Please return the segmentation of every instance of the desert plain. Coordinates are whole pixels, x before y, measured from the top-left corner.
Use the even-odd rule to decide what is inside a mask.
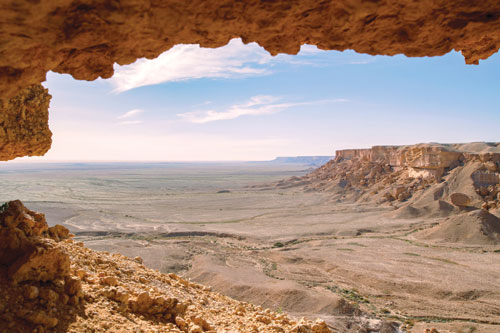
[[[422,216],[400,213],[401,203],[380,204],[340,199],[324,191],[305,191],[303,187],[271,186],[283,179],[298,179],[311,172],[311,166],[303,164],[239,163],[86,163],[82,164],[26,164],[21,167],[3,166],[0,170],[2,189],[1,200],[20,199],[30,209],[45,213],[49,225],[61,224],[75,234],[75,241],[83,241],[87,248],[143,258],[145,266],[167,273],[175,273],[230,297],[294,316],[324,319],[333,331],[421,332],[434,328],[441,332],[500,332],[500,246],[494,243],[473,245],[418,237],[421,233],[450,218],[439,214]]]

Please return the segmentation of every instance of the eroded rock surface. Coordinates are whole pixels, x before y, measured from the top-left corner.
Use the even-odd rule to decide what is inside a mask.
[[[422,207],[439,203],[439,210],[453,210],[453,206],[475,208],[495,211],[500,209],[500,175],[498,167],[500,163],[500,143],[473,143],[471,144],[422,144],[407,146],[376,146],[370,149],[353,149],[337,151],[335,159],[304,177],[297,177],[278,183],[278,187],[302,186],[308,191],[328,191],[338,196],[339,200],[352,199],[364,202],[387,203],[400,202]]]
[[[44,81],[45,73],[50,70],[73,75],[77,79],[92,80],[98,77],[107,78],[113,76],[113,63],[128,64],[141,57],[153,58],[176,44],[199,44],[205,47],[224,46],[231,38],[240,37],[246,42],[257,42],[271,53],[297,53],[302,43],[314,44],[323,49],[345,50],[349,48],[362,53],[391,55],[402,53],[411,56],[431,56],[442,55],[454,49],[462,52],[468,63],[477,63],[479,59],[485,59],[498,50],[500,45],[500,5],[497,1],[457,2],[427,0],[418,2],[397,0],[375,1],[346,0],[340,1],[275,1],[237,2],[224,0],[212,1],[101,1],[90,0],[78,1],[15,1],[11,0],[3,3],[0,9],[3,24],[0,36],[0,66],[2,77],[0,84],[1,97],[12,97],[21,88]]]
[[[21,91],[15,98],[0,100],[0,161],[25,156],[40,156],[45,154],[49,149],[51,145],[51,132],[48,126],[48,109],[51,96],[48,94],[48,90],[39,84],[35,84]],[[0,77],[0,83],[4,78]]]
[[[312,44],[327,50],[341,50],[352,49],[360,53],[392,55],[403,53],[408,56],[439,56],[454,50],[461,51],[467,63],[475,64],[496,52],[500,46],[500,2],[492,0],[471,2],[467,1],[426,0],[422,1],[381,0],[303,1],[296,0],[260,1],[251,2],[222,0],[116,1],[81,0],[62,1],[46,0],[37,1],[23,0],[7,0],[0,4],[0,114],[11,115],[0,133],[0,161],[26,155],[42,155],[50,147],[50,133],[47,128],[46,114],[48,98],[37,102],[37,111],[24,120],[23,128],[37,135],[28,141],[25,132],[6,138],[3,132],[19,128],[11,119],[22,119],[27,109],[15,102],[25,99],[27,89],[44,81],[47,72],[69,73],[78,80],[92,80],[112,77],[114,64],[130,64],[140,57],[153,58],[177,44],[199,44],[204,47],[217,47],[225,45],[232,38],[241,37],[244,42],[257,42],[272,54],[283,53],[296,54],[303,43]]]
[[[48,227],[43,214],[33,212],[24,207],[20,201],[11,201],[0,209],[0,332],[165,332],[295,332],[326,333],[331,331],[323,321],[296,320],[282,313],[278,313],[255,305],[237,301],[213,292],[208,288],[184,279],[174,274],[163,274],[143,266],[141,258],[131,259],[121,255],[93,251],[84,247],[82,243],[74,243],[67,229],[61,226]]]
[[[12,201],[4,205],[0,214],[0,264],[6,268],[7,276],[11,282],[15,284],[25,281],[38,281],[42,282],[65,278],[69,273],[70,264],[68,255],[58,246],[54,240],[49,238],[48,227],[43,214],[33,212],[25,208],[20,201]],[[68,230],[60,225],[58,228]],[[59,234],[55,234],[57,238]]]

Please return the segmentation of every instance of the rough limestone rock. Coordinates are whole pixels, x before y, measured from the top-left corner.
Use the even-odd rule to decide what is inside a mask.
[[[433,144],[418,144],[409,146],[375,146],[369,149],[351,149],[336,151],[335,160],[351,160],[355,158],[373,162],[384,162],[394,167],[407,167],[426,169],[436,169],[447,168],[457,163],[463,153],[445,145]]]
[[[48,103],[40,100],[36,112],[28,115],[24,107],[12,103],[24,97],[27,89],[44,81],[47,71],[71,74],[75,79],[86,80],[112,77],[114,64],[129,64],[140,58],[154,58],[177,44],[199,44],[204,47],[218,47],[227,44],[230,39],[240,36],[245,43],[257,42],[272,54],[285,53],[296,54],[303,43],[312,44],[326,50],[341,50],[352,49],[360,53],[392,55],[403,54],[410,56],[439,56],[454,50],[461,51],[467,64],[475,64],[497,52],[500,46],[500,2],[494,0],[472,1],[425,0],[418,1],[402,0],[328,0],[324,1],[302,0],[253,1],[207,0],[184,1],[180,0],[151,1],[133,0],[111,1],[89,0],[4,0],[0,5],[1,28],[0,33],[0,114],[11,114],[9,121],[0,126],[0,161],[26,155],[42,155],[50,147],[50,133],[47,128],[46,116]],[[1,136],[8,128],[15,132],[6,140]],[[23,128],[29,130],[21,131],[15,122],[23,118]]]
[[[48,126],[48,109],[51,96],[48,94],[48,90],[44,88],[39,84],[36,84],[24,89],[14,98],[2,100],[0,97],[0,161],[25,156],[40,156],[45,154],[49,150],[52,141],[51,138],[52,134]],[[0,82],[4,79],[0,74]]]
[[[467,195],[463,193],[458,192],[450,194],[450,198],[451,202],[456,206],[461,207],[466,207],[470,205],[471,203],[471,198]]]
[[[40,241],[29,251],[10,265],[7,272],[7,275],[15,284],[23,281],[48,281],[63,277],[69,274],[70,262],[68,255],[52,242],[48,241]]]
[[[46,281],[65,278],[69,273],[70,267],[69,256],[65,253],[53,239],[47,238],[49,229],[45,219],[44,215],[29,210],[19,201],[12,201],[2,206],[0,214],[0,265],[3,265],[6,269],[7,276],[12,283],[18,283],[24,281]],[[55,228],[63,232],[68,229],[61,226]]]

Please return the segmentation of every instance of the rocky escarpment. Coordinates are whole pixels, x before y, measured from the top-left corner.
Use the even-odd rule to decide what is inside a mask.
[[[379,204],[397,202],[423,206],[440,202],[443,207],[475,208],[496,211],[500,208],[500,143],[474,143],[472,144],[422,144],[410,146],[376,146],[370,149],[354,149],[337,151],[335,159],[302,178],[297,177],[278,183],[279,187],[301,186],[310,191],[326,191],[336,195],[341,199],[352,199],[362,202],[375,202]]]
[[[299,187],[307,191],[318,191],[330,193],[334,199],[340,202],[354,202],[387,206],[391,206],[396,210],[390,214],[392,218],[407,218],[424,217],[447,218],[433,228],[414,234],[418,238],[450,242],[459,242],[477,245],[500,244],[500,143],[470,143],[468,144],[421,144],[409,146],[376,146],[369,149],[353,149],[337,151],[335,159],[303,177],[295,177],[274,184],[279,188]]]
[[[204,47],[217,47],[225,45],[232,38],[241,37],[245,43],[257,42],[272,54],[283,53],[296,54],[303,43],[312,44],[326,50],[339,50],[352,49],[361,53],[390,55],[403,54],[410,56],[439,56],[454,50],[461,51],[467,63],[475,64],[496,52],[500,46],[500,3],[494,0],[466,1],[426,0],[417,2],[406,0],[361,1],[357,0],[327,1],[257,1],[251,2],[222,0],[170,1],[109,1],[87,0],[54,1],[8,0],[0,3],[0,98],[3,104],[12,104],[12,98],[22,98],[25,90],[44,81],[47,71],[71,74],[75,79],[86,80],[112,77],[114,64],[130,64],[140,57],[153,58],[177,44],[199,44]],[[26,146],[22,135],[10,143],[18,147],[2,150],[1,160],[11,159],[20,155],[43,154],[48,145],[40,149],[35,141]],[[39,118],[30,121],[47,123],[45,116],[48,104],[39,103]],[[16,117],[21,117],[23,108],[19,106]],[[12,124],[8,123],[1,126],[5,132]],[[46,141],[51,137],[45,132]]]
[[[186,280],[174,274],[163,274],[143,266],[141,258],[130,259],[121,255],[93,251],[84,247],[82,243],[74,243],[67,229],[61,226],[48,227],[44,215],[26,209],[20,201],[12,201],[0,207],[0,332],[206,332],[225,331],[236,332],[312,332],[321,333],[330,331],[324,321],[295,320],[282,313],[278,313],[250,304],[234,300],[211,291],[206,287]]]

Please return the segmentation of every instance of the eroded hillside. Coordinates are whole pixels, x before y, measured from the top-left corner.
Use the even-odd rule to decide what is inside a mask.
[[[207,287],[188,281],[174,274],[163,274],[143,266],[141,258],[130,259],[121,255],[92,251],[73,241],[67,229],[59,225],[49,228],[43,214],[30,211],[19,201],[11,201],[3,206],[0,215],[0,332],[7,332],[170,332],[235,332],[330,332],[324,321],[318,320],[313,322],[302,319],[298,321],[283,314],[229,298],[213,292]]]
[[[421,144],[409,146],[376,146],[369,149],[353,149],[337,151],[335,159],[303,177],[293,177],[275,184],[279,188],[302,187],[307,191],[319,191],[331,193],[338,201],[351,201],[393,206],[395,210],[393,217],[443,217],[450,216],[450,220],[443,223],[432,230],[428,230],[421,236],[433,238],[439,235],[443,240],[479,243],[500,243],[500,223],[498,218],[500,211],[500,143],[469,143],[467,144]],[[462,220],[476,221],[477,230],[468,229],[456,234],[458,217]],[[442,228],[450,230],[443,233]]]

